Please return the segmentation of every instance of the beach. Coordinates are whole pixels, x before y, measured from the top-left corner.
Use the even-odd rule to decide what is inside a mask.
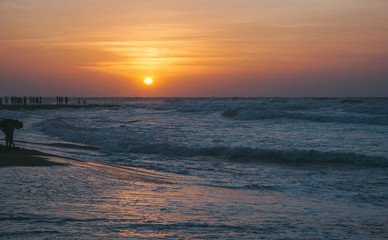
[[[233,240],[252,239],[284,240],[371,239],[388,239],[388,0],[354,1],[303,0],[283,1],[257,0],[231,1],[158,0],[142,1],[95,1],[87,0],[65,1],[30,1],[0,0],[0,240],[83,239],[177,239]]]
[[[388,123],[385,119],[388,99],[292,99],[262,98],[244,99],[171,98],[165,99],[98,98],[87,100],[98,107],[84,108],[68,108],[54,105],[51,109],[4,109],[0,111],[0,117],[21,120],[25,127],[14,131],[16,148],[0,147],[0,206],[0,238],[5,239],[92,239],[337,239],[384,239],[387,233],[387,144]]]
[[[0,145],[0,167],[13,166],[43,166],[62,165],[61,163],[57,163],[49,161],[41,156],[50,156],[50,154],[45,153],[34,150],[25,149],[17,148],[9,148]],[[104,108],[114,107],[117,105],[106,105],[96,104],[86,105],[64,104],[48,104],[26,105],[21,104],[17,105],[5,105],[0,105],[0,110],[8,110],[12,111],[25,110],[50,110],[71,108],[72,109],[77,109],[84,108],[82,109],[93,108],[97,108],[95,107]]]
[[[47,154],[33,150],[24,149],[18,148],[9,148],[2,146],[0,146],[0,167],[15,166],[44,166],[63,165],[60,163],[58,163],[50,161],[41,156],[47,156]]]

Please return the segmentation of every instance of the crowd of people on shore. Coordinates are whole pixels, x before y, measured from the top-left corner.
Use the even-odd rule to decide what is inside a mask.
[[[57,96],[56,98],[57,100],[57,104],[59,104],[59,105],[63,104],[67,105],[69,103],[69,99],[66,95],[66,97]],[[81,103],[81,98],[78,98],[78,105],[82,104]],[[86,99],[83,99],[83,102],[85,106],[86,104]]]
[[[61,105],[63,104],[67,105],[69,101],[69,99],[66,95],[65,97],[61,96],[57,96],[56,99],[57,104]],[[81,100],[79,97],[77,102],[79,106],[81,104]],[[86,101],[87,100],[83,99],[83,104],[86,105]]]
[[[31,105],[42,105],[43,100],[42,97],[34,96],[28,97],[24,96],[22,97],[18,97],[14,96],[10,97],[5,96],[4,98],[0,95],[0,110],[2,105],[16,106],[18,107],[24,105],[24,106]],[[5,141],[7,147],[15,147],[15,144],[13,140],[14,130],[19,129],[23,127],[23,123],[15,119],[0,119],[0,129],[5,135]],[[64,97],[56,96],[56,104],[59,105],[65,104],[66,106],[69,102],[68,96]],[[82,104],[81,103],[81,98],[77,98],[78,105]],[[83,99],[83,105],[86,105],[86,99]]]
[[[34,96],[28,97],[24,96],[22,97],[18,97],[14,96],[10,97],[5,96],[4,98],[0,96],[0,105],[42,105],[43,99],[42,101],[42,97]],[[65,96],[66,97],[58,96],[56,98],[56,103],[59,105],[65,104],[66,106],[69,102],[69,97]],[[77,102],[80,106],[81,100],[79,97]],[[83,99],[83,105],[86,105],[86,99]]]
[[[56,103],[61,105],[62,104],[63,104],[65,103],[67,106],[69,98],[67,96],[65,97],[60,96],[56,96]]]
[[[26,96],[20,97],[13,96],[9,97],[5,96],[3,100],[3,97],[0,97],[0,105],[4,104],[7,105],[28,105],[26,104],[33,105],[41,105],[42,103],[42,97],[34,96],[29,97],[27,98]]]

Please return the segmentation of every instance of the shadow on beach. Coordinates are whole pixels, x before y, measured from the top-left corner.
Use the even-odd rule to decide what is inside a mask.
[[[43,156],[50,156],[47,154],[34,150],[30,150],[17,147],[11,147],[13,148],[2,146],[0,144],[0,167],[17,166],[52,166],[57,165],[62,166],[65,164],[50,161],[46,160]]]

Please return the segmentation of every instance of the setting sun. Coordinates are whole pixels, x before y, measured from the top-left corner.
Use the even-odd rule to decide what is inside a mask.
[[[144,81],[145,84],[147,85],[151,85],[153,82],[154,81],[150,78],[146,78]]]

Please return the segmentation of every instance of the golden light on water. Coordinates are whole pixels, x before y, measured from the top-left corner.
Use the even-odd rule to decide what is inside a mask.
[[[146,78],[144,81],[145,84],[147,85],[151,85],[153,82],[154,81],[150,78]]]

